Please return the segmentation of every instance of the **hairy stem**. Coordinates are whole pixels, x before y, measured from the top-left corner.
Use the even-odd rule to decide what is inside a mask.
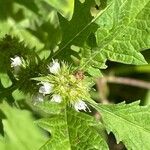
[[[100,99],[100,102],[104,104],[108,104],[109,102],[109,100],[107,98],[108,92],[109,92],[107,83],[111,83],[120,84],[132,86],[138,87],[146,89],[150,89],[150,82],[140,80],[129,78],[123,77],[107,76],[106,77],[100,78],[97,80],[97,87]]]
[[[130,78],[122,77],[108,76],[109,77],[105,77],[106,82],[111,83],[122,84],[132,86],[143,88],[148,89],[150,89],[150,82],[139,80]]]

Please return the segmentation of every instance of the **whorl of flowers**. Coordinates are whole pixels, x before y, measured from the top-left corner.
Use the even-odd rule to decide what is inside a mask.
[[[39,88],[38,93],[33,97],[38,101],[43,103],[45,95],[50,97],[50,102],[61,103],[65,103],[65,104],[73,107],[77,111],[84,110],[84,111],[88,110],[90,111],[86,103],[90,99],[89,88],[89,83],[86,79],[81,72],[77,72],[70,67],[65,63],[64,62],[60,63],[56,60],[52,60],[52,61],[48,66],[49,73],[47,76],[34,78],[34,80],[41,81],[36,85],[40,87]],[[17,76],[20,69],[20,67],[25,67],[27,64],[24,59],[18,56],[13,57],[15,58],[11,58],[11,65],[13,68],[15,72],[14,72]]]
[[[65,102],[65,103],[74,107],[76,111],[84,110],[85,112],[87,109],[90,110],[85,102],[89,100],[87,99],[90,99],[89,88],[89,86],[86,80],[81,77],[77,76],[75,74],[69,66],[63,62],[60,64],[57,60],[53,60],[48,67],[49,71],[49,75],[45,77],[40,77],[39,80],[41,85],[39,88],[39,93],[43,94],[45,97],[45,95],[49,95],[51,97],[51,101],[53,102],[60,103]]]

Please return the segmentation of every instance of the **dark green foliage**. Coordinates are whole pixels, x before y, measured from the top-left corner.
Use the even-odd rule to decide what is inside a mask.
[[[0,120],[0,150],[31,150],[35,149],[48,150],[108,150],[108,139],[107,135],[111,132],[115,135],[117,142],[123,142],[127,149],[140,150],[148,150],[150,146],[149,143],[150,135],[149,106],[139,106],[139,102],[128,104],[123,103],[106,105],[95,103],[95,98],[99,103],[99,98],[110,92],[110,97],[114,97],[115,89],[112,85],[113,94],[108,89],[105,81],[96,87],[95,81],[104,75],[105,80],[109,74],[117,73],[123,75],[133,75],[132,72],[138,72],[141,78],[149,81],[150,65],[149,66],[150,30],[150,0],[131,0],[126,1],[120,0],[62,0],[58,1],[54,0],[0,0]],[[39,82],[47,78],[50,73],[48,66],[56,58],[62,65],[62,61],[68,64],[68,68],[73,68],[70,79],[66,81],[67,77],[61,76],[56,77],[54,73],[50,74],[57,80],[55,87],[60,93],[64,93],[65,86],[74,90],[72,85],[75,81],[77,86],[83,87],[82,81],[86,80],[92,90],[86,95],[89,99],[85,102],[86,110],[88,107],[88,112],[76,112],[73,103],[65,105],[66,100],[61,103],[56,103],[52,98],[54,91],[44,97],[43,102],[36,97],[39,93],[39,87],[43,84]],[[137,95],[142,93],[145,97],[141,104],[150,104],[150,92],[139,90],[134,89],[131,96]],[[18,55],[22,61],[20,68],[16,71],[14,66],[11,66],[11,58],[15,58]],[[112,103],[117,103],[124,100],[121,96],[127,91],[119,90]],[[75,90],[67,97],[68,102],[72,97],[76,102]],[[81,94],[78,97],[77,101],[83,93],[80,89]],[[106,72],[99,69],[106,69],[108,65]],[[80,72],[80,76],[76,75]],[[131,97],[128,93],[127,97]],[[36,124],[32,123],[36,120]],[[115,64],[110,61],[116,62]],[[100,93],[96,91],[98,89]]]

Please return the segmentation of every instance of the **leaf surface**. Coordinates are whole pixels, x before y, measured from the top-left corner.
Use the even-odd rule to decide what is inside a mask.
[[[89,13],[89,17],[83,19],[84,13],[81,12],[89,12],[91,10],[84,7],[86,7],[85,3],[81,4],[83,9],[74,12],[74,15],[72,22],[79,11],[82,15],[76,19],[76,23],[74,21],[72,25],[70,21],[66,26],[60,19],[60,24],[62,27],[63,35],[62,40],[63,38],[63,44],[64,45],[60,44],[60,48],[58,52],[56,52],[56,56],[62,56],[64,53],[68,61],[71,54],[77,57],[76,53],[71,50],[70,46],[73,45],[81,46],[85,50],[89,51],[89,48],[85,47],[85,43],[93,32],[95,32],[95,38],[97,44],[90,48],[90,54],[85,58],[82,54],[81,61],[84,61],[82,69],[96,64],[96,67],[102,68],[106,68],[105,64],[107,60],[109,60],[129,64],[139,65],[148,63],[140,52],[142,50],[148,49],[150,46],[149,35],[150,37],[150,14],[149,7],[150,9],[150,4],[149,0],[144,0],[141,4],[140,0],[125,1],[119,0],[109,0],[107,3],[107,7],[99,11],[93,20]],[[92,3],[88,2],[88,6],[92,6]],[[78,27],[79,21],[82,26]],[[84,23],[81,21],[84,20]]]
[[[139,0],[124,1],[118,0],[112,0],[114,1],[110,2],[110,6],[101,16],[96,19],[95,23],[99,25],[99,27],[96,33],[96,38],[99,49],[99,52],[93,56],[98,55],[103,55],[108,59],[114,61],[126,63],[131,64],[142,64],[146,63],[145,59],[139,51],[150,47],[150,40],[149,42],[150,36],[150,26],[149,28],[150,22],[150,1],[148,0],[144,0],[141,4],[141,1]]]
[[[44,0],[53,7],[64,17],[69,20],[71,20],[72,16],[73,16],[74,8],[74,0],[56,0],[58,1],[54,0]]]
[[[27,111],[21,110],[14,108],[10,107],[8,104],[4,103],[2,104],[0,104],[0,108],[3,113],[4,113],[5,116],[6,117],[2,119],[4,133],[4,137],[1,137],[0,140],[0,147],[3,147],[3,150],[12,150],[16,149],[25,150],[29,150],[38,149],[46,140],[47,139],[42,132],[33,122],[34,120],[30,113]]]
[[[90,116],[83,113],[76,112],[70,109],[68,111],[68,109],[63,111],[58,115],[53,115],[47,118],[44,118],[38,121],[37,122],[39,126],[40,126],[51,133],[50,141],[49,139],[41,148],[41,150],[46,150],[51,149],[56,150],[60,149],[71,150],[75,150],[84,149],[88,150],[93,149],[97,150],[101,149],[106,150],[108,149],[107,145],[105,141],[105,134],[104,129],[101,123],[95,121],[93,117],[90,117]]]
[[[116,105],[115,104],[109,105],[99,105],[99,106],[95,108],[101,113],[104,126],[106,127],[108,133],[111,132],[113,132],[117,140],[117,142],[122,141],[129,150],[131,149],[133,150],[142,149],[146,150],[149,149],[150,145],[150,141],[149,143],[150,137],[150,106],[139,106],[139,101],[138,101],[130,104],[121,103]]]

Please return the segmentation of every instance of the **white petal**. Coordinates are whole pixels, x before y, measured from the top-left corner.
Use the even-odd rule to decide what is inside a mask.
[[[86,111],[86,107],[87,108],[89,109],[87,105],[84,101],[80,100],[78,101],[74,104],[74,107],[77,112],[78,111],[82,110]]]
[[[41,93],[45,95],[46,94],[50,94],[52,92],[53,86],[53,85],[47,82],[40,82],[43,84],[39,89],[39,93]]]
[[[35,106],[38,102],[43,102],[44,100],[44,98],[42,94],[37,94],[33,96],[33,102]]]
[[[42,94],[38,94],[37,97],[37,99],[39,102],[43,102],[44,100],[44,98]]]
[[[60,69],[60,65],[57,60],[53,60],[53,61],[48,67],[48,68],[50,72],[50,73],[57,74],[58,73]]]
[[[60,95],[56,94],[54,94],[51,100],[51,101],[59,103],[61,103],[62,99],[62,97]]]
[[[20,57],[19,56],[15,56],[15,58],[11,58],[11,66],[13,67],[17,67],[22,65],[22,61]]]

